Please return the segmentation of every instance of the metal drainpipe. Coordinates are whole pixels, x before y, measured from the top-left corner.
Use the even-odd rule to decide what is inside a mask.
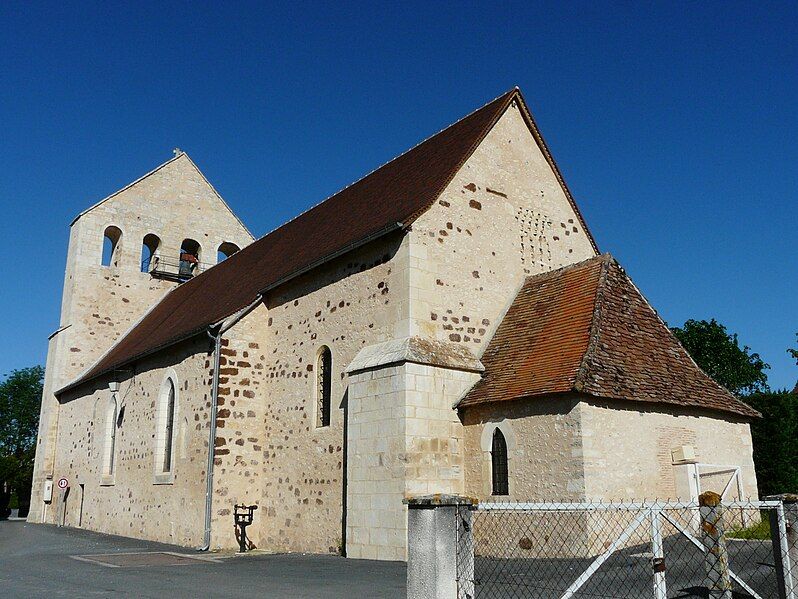
[[[211,397],[209,437],[209,442],[206,482],[205,507],[205,522],[203,544],[197,551],[207,551],[210,547],[212,505],[213,475],[215,447],[215,439],[217,427],[217,408],[219,377],[222,330],[221,325],[216,335],[212,334],[210,330],[207,332],[210,338],[214,340],[214,366]]]
[[[203,546],[196,550],[201,551],[208,551],[210,547],[212,508],[213,476],[214,468],[215,440],[217,425],[218,399],[220,361],[222,335],[256,307],[263,299],[263,294],[258,294],[256,300],[238,313],[218,325],[218,330],[215,335],[211,332],[212,328],[207,331],[208,336],[214,341],[214,365],[211,396],[210,401],[210,410],[211,420],[209,429],[207,473],[206,480],[205,511],[205,520]]]

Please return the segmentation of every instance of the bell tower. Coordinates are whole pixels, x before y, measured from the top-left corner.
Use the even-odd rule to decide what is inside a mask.
[[[176,150],[173,158],[79,214],[71,223],[59,327],[49,338],[29,519],[33,522],[53,521],[54,510],[47,511],[42,496],[43,483],[52,474],[59,406],[55,393],[91,366],[150,308],[174,287],[196,276],[254,240],[252,236],[184,151]]]

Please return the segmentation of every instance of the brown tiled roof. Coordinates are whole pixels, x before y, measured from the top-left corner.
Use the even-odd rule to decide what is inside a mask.
[[[591,242],[595,244],[519,92],[516,87],[474,112],[238,252],[223,262],[178,287],[168,294],[130,331],[81,377],[60,391],[61,392],[204,330],[251,304],[261,292],[348,249],[395,229],[408,226],[432,205],[487,133],[514,99],[518,102],[534,136],[549,161]]]
[[[460,402],[458,407],[575,391],[598,397],[695,407],[755,417],[759,414],[715,382],[697,366],[615,260],[607,254],[551,272],[527,278],[482,357],[485,368],[482,378]]]

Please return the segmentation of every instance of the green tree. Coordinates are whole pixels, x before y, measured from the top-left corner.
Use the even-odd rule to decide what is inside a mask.
[[[790,349],[786,350],[791,354],[794,359],[796,359],[796,363],[798,366],[798,348],[794,348],[796,349]],[[798,333],[796,333],[796,337],[798,340]]]
[[[41,365],[12,371],[0,384],[0,516],[5,510],[9,497],[2,497],[3,486],[10,490],[15,502],[26,505],[29,501],[43,381],[44,371]]]
[[[745,397],[745,401],[761,413],[763,418],[752,419],[751,430],[754,448],[754,459],[760,495],[769,495],[788,492],[798,493],[798,395],[783,390],[775,392],[755,393]]]
[[[770,368],[757,353],[752,353],[748,346],[740,346],[736,334],[730,334],[725,327],[714,319],[697,321],[692,319],[686,321],[682,327],[673,327],[672,331],[697,364],[713,379],[737,396],[758,392],[764,392],[769,389],[765,370]]]

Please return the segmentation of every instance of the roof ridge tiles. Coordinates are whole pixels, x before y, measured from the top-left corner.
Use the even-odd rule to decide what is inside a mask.
[[[587,374],[587,370],[589,357],[593,354],[598,343],[601,331],[602,309],[603,292],[606,287],[608,272],[612,263],[610,254],[598,257],[601,264],[601,271],[596,286],[595,294],[593,298],[593,311],[591,329],[589,334],[588,343],[577,370],[574,379],[573,389],[581,392],[585,385]]]

